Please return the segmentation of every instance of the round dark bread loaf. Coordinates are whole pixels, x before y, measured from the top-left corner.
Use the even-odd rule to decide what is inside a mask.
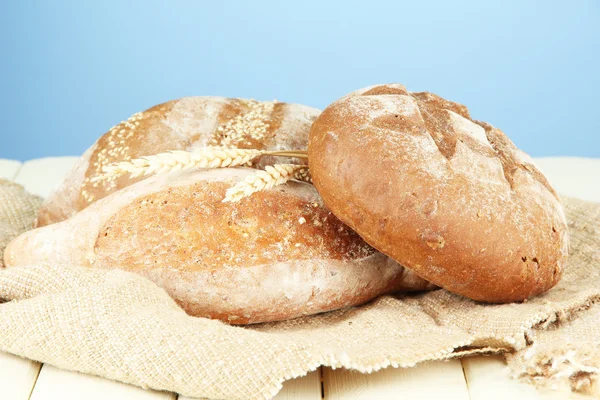
[[[232,147],[246,149],[279,150],[306,149],[310,126],[320,111],[307,106],[277,102],[261,102],[252,100],[216,97],[187,97],[158,105],[137,114],[115,126],[102,136],[87,150],[62,183],[50,196],[40,208],[35,226],[39,227],[60,221],[83,209],[95,201],[144,178],[124,176],[108,181],[94,181],[101,173],[104,166],[114,163],[173,150],[191,150],[195,148],[210,146]],[[274,157],[263,157],[258,165],[273,163],[278,159]],[[285,158],[285,163],[304,163],[300,160]]]
[[[452,292],[477,300],[489,302],[519,301],[546,291],[559,281],[568,254],[568,231],[560,199],[528,155],[521,151],[498,129],[486,123],[472,120],[466,107],[430,93],[410,93],[399,83],[369,87],[353,92],[330,105],[317,119],[311,128],[309,144],[309,165],[314,183],[326,206],[370,244],[427,280]]]
[[[79,265],[100,268],[120,268],[143,275],[164,288],[190,315],[220,319],[231,324],[244,324],[287,319],[363,303],[381,294],[398,291],[431,289],[433,286],[371,247],[325,208],[314,187],[306,183],[294,182],[258,192],[238,203],[222,203],[226,189],[253,173],[251,169],[188,170],[153,176],[122,189],[93,204],[65,221],[30,231],[13,240],[5,251],[6,266],[56,264]]]

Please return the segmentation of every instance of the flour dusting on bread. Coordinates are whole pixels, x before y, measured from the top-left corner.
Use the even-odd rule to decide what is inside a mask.
[[[309,146],[309,165],[314,183],[328,208],[339,218],[355,230],[370,244],[428,280],[454,292],[477,300],[499,302],[522,300],[548,290],[558,282],[567,257],[568,233],[561,203],[556,193],[546,178],[503,132],[487,123],[473,120],[465,106],[426,92],[408,92],[403,85],[392,84],[373,86],[350,93],[327,107],[311,127]]]

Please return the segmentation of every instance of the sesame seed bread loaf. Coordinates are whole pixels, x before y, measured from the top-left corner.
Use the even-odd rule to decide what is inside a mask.
[[[80,265],[99,268],[122,268],[145,276],[163,288],[191,315],[220,319],[233,325],[287,319],[363,303],[383,293],[430,289],[432,285],[416,276],[370,246],[326,209],[313,186],[303,182],[291,182],[275,188],[263,190],[237,203],[223,202],[226,189],[252,174],[253,170],[245,168],[179,171],[150,177],[99,200],[65,221],[27,232],[11,242],[5,252],[6,266],[56,264]]]
[[[477,300],[489,302],[506,302],[523,300],[548,290],[558,282],[567,259],[569,237],[564,212],[558,196],[528,155],[521,151],[498,129],[486,123],[472,120],[466,107],[430,93],[410,93],[403,85],[392,84],[369,87],[352,93],[328,106],[311,127],[309,145],[309,165],[314,183],[326,206],[370,244],[427,280],[452,292]]]
[[[87,150],[62,183],[49,197],[39,211],[35,226],[42,226],[61,221],[99,199],[144,178],[124,176],[109,180],[93,180],[101,175],[104,166],[114,163],[173,150],[190,150],[201,147],[214,146],[275,150],[306,149],[310,126],[320,111],[303,105],[217,97],[187,97],[158,105],[137,114],[112,128]],[[273,157],[263,157],[262,163],[272,163],[276,161]],[[299,159],[285,159],[289,163],[302,163]]]

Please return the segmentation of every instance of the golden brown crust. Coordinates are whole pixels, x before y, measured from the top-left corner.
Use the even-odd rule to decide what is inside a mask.
[[[91,147],[58,189],[52,194],[39,211],[36,227],[42,226],[60,221],[115,191],[128,186],[142,179],[125,176],[110,181],[98,181],[94,179],[102,174],[102,167],[113,163],[172,150],[190,150],[197,147],[218,146],[279,150],[306,149],[310,125],[319,113],[316,109],[294,104],[214,97],[189,97],[160,104],[133,116],[112,128]],[[272,157],[265,158],[261,164],[281,161]],[[286,160],[286,162],[302,162],[299,160]]]
[[[176,140],[169,136],[169,128],[160,122],[172,109],[176,102],[171,101],[153,107],[143,112],[135,114],[128,119],[113,127],[104,135],[99,138],[93,152],[90,157],[89,163],[76,205],[76,209],[83,209],[93,202],[102,198],[113,192],[129,185],[142,179],[140,178],[121,177],[115,180],[107,181],[93,181],[95,177],[102,175],[102,168],[113,163],[124,161],[146,155],[147,147],[166,148],[174,150],[182,150],[189,146],[189,141],[183,138],[176,138]]]
[[[235,207],[222,201],[231,183],[200,181],[192,185],[172,188],[138,198],[110,218],[100,230],[95,246],[96,260],[95,265],[108,267],[112,265],[123,264],[133,270],[146,268],[147,264],[147,254],[151,252],[164,268],[186,271],[208,270],[226,267],[243,268],[292,260],[308,260],[316,258],[325,258],[333,260],[351,260],[365,258],[374,254],[375,250],[369,246],[354,232],[341,223],[332,213],[319,204],[279,190],[258,192]],[[135,246],[122,246],[135,237]],[[290,182],[290,187],[301,184]]]
[[[209,142],[210,146],[225,147],[232,147],[246,149],[264,149],[273,146],[276,141],[276,133],[281,125],[284,115],[285,103],[267,102],[260,102],[252,100],[236,99],[230,99],[229,103],[224,104],[218,117],[218,126]]]
[[[402,85],[382,85],[353,93],[330,105],[312,125],[309,146],[309,163],[314,183],[327,206],[344,222],[354,229],[370,244],[427,280],[456,293],[481,301],[502,302],[522,300],[548,290],[558,282],[567,257],[568,233],[562,207],[554,191],[526,154],[517,149],[501,131],[487,124],[471,121],[466,107],[427,93],[407,93]]]

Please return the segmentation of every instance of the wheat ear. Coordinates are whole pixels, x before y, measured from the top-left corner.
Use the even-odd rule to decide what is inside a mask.
[[[283,156],[301,158],[307,158],[307,150],[297,150],[271,151],[251,149],[228,149],[212,147],[206,147],[190,151],[171,151],[138,158],[123,162],[107,165],[102,168],[103,174],[92,179],[92,181],[113,180],[122,175],[129,174],[133,178],[146,175],[164,173],[181,169],[200,168],[214,168],[233,167],[245,165],[252,166],[252,160],[261,155]]]
[[[129,161],[107,165],[103,167],[103,175],[97,177],[96,180],[111,180],[122,175],[128,174],[133,178],[146,175],[157,174],[183,169],[198,168],[213,168],[234,167],[244,165],[251,165],[251,161],[255,158],[265,153],[265,151],[250,149],[227,149],[206,147],[194,150],[190,152],[184,151],[171,151],[154,155],[133,159]]]
[[[304,180],[310,176],[308,172],[308,166],[304,165],[286,164],[273,164],[275,165],[265,167],[265,170],[259,170],[227,190],[223,202],[236,202],[256,192],[277,186],[283,184],[292,179]]]
[[[310,173],[309,167],[307,165],[303,165],[304,168],[300,168],[295,171],[293,179],[300,181],[302,181],[308,183],[313,184],[312,177]]]

